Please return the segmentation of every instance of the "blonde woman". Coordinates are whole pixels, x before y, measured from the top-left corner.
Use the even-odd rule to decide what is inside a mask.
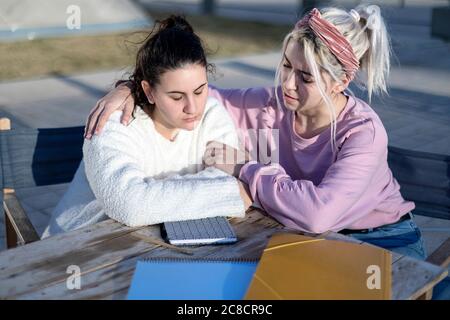
[[[378,6],[362,5],[348,11],[336,8],[314,9],[300,20],[285,38],[274,87],[224,90],[212,88],[209,94],[222,101],[237,127],[243,130],[262,129],[276,131],[279,136],[279,144],[273,148],[279,155],[278,163],[265,163],[254,161],[246,163],[221,164],[217,158],[223,156],[223,152],[205,155],[206,162],[222,170],[235,175],[249,187],[254,203],[284,225],[303,231],[321,233],[329,230],[337,231],[394,251],[419,258],[425,257],[421,234],[412,218],[411,212],[415,207],[413,202],[405,201],[400,192],[400,188],[387,164],[388,140],[384,126],[374,110],[366,103],[349,92],[348,87],[353,80],[366,89],[370,101],[372,93],[385,93],[390,66],[390,44],[388,34]],[[115,109],[124,109],[122,120],[126,122],[132,103],[127,86],[122,84],[98,103],[87,126],[86,137],[90,136],[93,131],[100,131],[104,122]],[[222,146],[225,153],[237,151],[232,148]],[[249,142],[247,148],[250,152],[257,147]]]

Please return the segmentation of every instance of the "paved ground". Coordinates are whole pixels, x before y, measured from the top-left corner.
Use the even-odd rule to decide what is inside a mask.
[[[98,0],[94,1],[82,0],[42,0],[38,1],[16,0],[1,0],[0,5],[0,42],[9,41],[22,41],[28,39],[32,39],[49,37],[68,36],[117,32],[136,29],[148,26],[152,23],[139,7],[132,0]],[[79,26],[73,27],[80,22]]]
[[[430,29],[426,21],[418,18],[409,25],[404,24],[402,20],[391,25],[391,33],[395,51],[398,61],[394,64],[390,82],[390,97],[373,100],[373,106],[379,114],[387,129],[391,145],[430,152],[450,154],[450,44],[440,40],[429,38]],[[70,77],[53,77],[23,81],[7,82],[0,82],[0,116],[8,116],[13,120],[13,127],[21,126],[34,127],[58,127],[83,125],[88,112],[114,81],[120,78],[125,70],[113,70],[108,72],[77,75]],[[272,52],[261,55],[216,61],[218,69],[216,76],[211,82],[222,87],[242,87],[268,85],[272,83],[279,52]],[[47,224],[52,210],[65,190],[66,184],[22,190],[18,190],[18,194],[35,227],[41,233]],[[432,253],[450,234],[450,221],[421,217],[417,217],[417,221],[423,232],[427,251]],[[0,217],[0,251],[3,247],[4,239],[3,217]]]
[[[237,19],[262,21],[281,24],[294,23],[297,19],[301,10],[299,4],[303,1],[299,0],[215,0],[216,5],[215,14],[230,17]],[[376,4],[382,8],[383,16],[391,23],[404,24],[409,25],[413,24],[424,25],[430,25],[431,19],[431,7],[444,6],[448,5],[448,0],[371,0],[320,0],[319,7],[332,6],[349,9],[354,8],[357,4],[367,2],[365,3]],[[154,10],[190,13],[198,13],[202,10],[200,4],[203,0],[138,0],[141,4],[145,5]],[[404,2],[404,7],[400,4]]]
[[[417,150],[437,153],[450,154],[449,138],[450,134],[450,92],[448,88],[450,81],[450,67],[436,68],[425,66],[405,64],[393,68],[390,86],[390,97],[375,98],[372,104],[381,117],[388,131],[391,145]],[[0,115],[12,118],[13,126],[44,127],[55,127],[83,125],[88,112],[95,104],[98,98],[102,96],[115,80],[120,78],[122,70],[66,77],[60,77],[5,83],[0,83]],[[271,85],[279,52],[236,59],[217,61],[217,79],[210,82],[223,87],[237,87]],[[436,42],[436,51],[448,51],[448,44]]]

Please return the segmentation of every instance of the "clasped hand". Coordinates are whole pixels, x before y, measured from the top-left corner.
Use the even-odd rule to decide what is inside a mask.
[[[207,167],[215,167],[233,176],[238,178],[241,169],[249,159],[249,153],[232,147],[226,144],[216,141],[209,141],[206,146],[206,149],[203,158],[203,164]]]

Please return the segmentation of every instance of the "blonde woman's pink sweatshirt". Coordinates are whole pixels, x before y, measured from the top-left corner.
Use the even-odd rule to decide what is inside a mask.
[[[346,106],[337,119],[336,141],[338,152],[332,155],[330,127],[313,138],[303,138],[294,131],[295,114],[284,106],[277,107],[274,88],[222,89],[210,87],[209,95],[221,101],[229,113],[240,132],[246,148],[250,151],[261,150],[266,154],[264,148],[272,149],[268,163],[261,159],[247,163],[240,172],[240,179],[249,185],[250,191],[256,205],[261,207],[269,214],[285,226],[307,232],[320,233],[331,230],[372,228],[396,222],[399,218],[415,208],[414,203],[403,199],[399,185],[388,166],[387,157],[388,136],[381,120],[372,108],[362,100],[349,96]],[[276,134],[280,136],[276,144]],[[259,136],[259,143],[254,139]]]

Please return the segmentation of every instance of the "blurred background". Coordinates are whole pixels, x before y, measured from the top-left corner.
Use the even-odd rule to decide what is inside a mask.
[[[449,111],[450,67],[449,43],[450,33],[450,0],[376,0],[370,1],[338,0],[178,0],[166,1],[144,0],[1,0],[0,5],[0,116],[10,116],[13,126],[44,127],[58,127],[83,125],[88,112],[117,79],[124,78],[132,68],[136,51],[156,20],[173,13],[184,13],[208,47],[210,60],[216,64],[218,70],[210,82],[225,87],[269,85],[272,81],[283,37],[304,12],[315,6],[331,5],[350,9],[363,2],[378,4],[387,22],[393,45],[392,73],[389,84],[391,96],[387,99],[376,99],[373,103],[388,129],[391,144],[429,152],[449,153],[450,115]],[[357,92],[363,99],[365,93]]]
[[[184,13],[206,44],[210,58],[217,68],[215,76],[210,79],[211,83],[224,87],[246,87],[272,84],[283,38],[302,14],[314,6],[321,7],[331,5],[350,9],[363,2],[379,5],[387,22],[394,50],[389,88],[390,97],[373,99],[372,105],[381,117],[388,132],[390,145],[413,150],[450,155],[450,0],[380,0],[366,1],[344,0],[340,1],[276,0],[184,0],[163,1],[143,0],[43,0],[39,1],[15,0],[1,0],[0,6],[0,117],[10,117],[13,127],[63,127],[84,125],[88,113],[117,80],[124,78],[133,66],[135,53],[155,21],[172,13]],[[38,232],[42,232],[48,222],[52,210],[68,185],[57,185],[16,191]],[[450,233],[450,221],[418,216],[417,221],[423,232],[428,252],[432,252]],[[0,249],[4,249],[3,216],[0,220]],[[360,97],[365,99],[364,93],[355,90]]]

